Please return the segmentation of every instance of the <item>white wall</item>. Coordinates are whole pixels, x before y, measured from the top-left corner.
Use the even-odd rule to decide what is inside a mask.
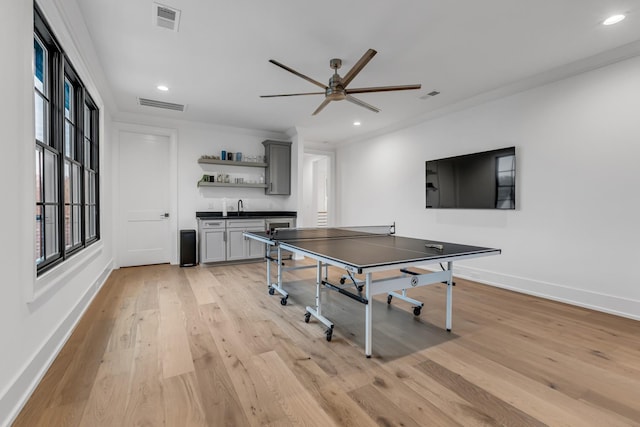
[[[638,165],[640,158],[640,57],[625,61],[382,136],[345,146],[338,150],[339,207],[341,223],[375,224],[396,222],[398,234],[502,248],[502,255],[457,263],[456,273],[495,285],[634,318],[640,319],[640,272],[634,265],[640,258],[638,213],[640,209],[640,175]],[[475,210],[425,210],[425,161],[432,159],[516,145],[517,161],[517,211]]]
[[[222,198],[228,199],[228,208],[234,212],[237,208],[237,201],[242,198],[245,210],[275,210],[296,211],[297,207],[296,192],[297,188],[296,175],[292,174],[291,196],[265,195],[264,189],[256,188],[244,188],[196,187],[203,174],[212,174],[217,171],[246,177],[266,174],[264,168],[240,168],[217,165],[201,165],[196,162],[202,154],[219,155],[221,150],[241,152],[245,155],[250,153],[264,156],[265,152],[262,142],[267,139],[289,140],[285,135],[278,135],[274,138],[265,133],[237,133],[232,130],[221,130],[203,125],[197,126],[183,126],[179,131],[179,176],[178,188],[180,215],[180,228],[192,228],[196,226],[195,211],[222,210]],[[292,143],[292,171],[297,170],[296,146]]]
[[[287,135],[177,120],[160,119],[150,116],[120,114],[116,125],[125,127],[134,126],[175,130],[177,137],[177,194],[178,218],[177,223],[178,229],[197,229],[196,211],[222,211],[222,199],[227,198],[229,210],[236,211],[239,198],[243,200],[244,210],[274,210],[297,211],[297,175],[292,173],[291,196],[277,196],[265,195],[264,189],[256,188],[244,188],[198,187],[197,183],[204,174],[212,175],[216,172],[226,173],[247,179],[251,176],[265,175],[265,168],[235,167],[223,165],[200,165],[197,160],[203,155],[220,155],[221,150],[230,151],[234,153],[242,152],[244,156],[249,154],[264,155],[265,151],[262,142],[267,139],[290,140]],[[297,171],[297,143],[292,145],[292,171]],[[176,257],[172,262],[178,262]]]
[[[111,240],[111,189],[109,184],[110,154],[110,119],[95,81],[98,76],[91,71],[87,61],[92,61],[92,53],[80,53],[86,40],[82,23],[72,35],[64,23],[76,24],[74,10],[64,15],[60,14],[53,0],[44,0],[39,3],[61,44],[69,56],[80,76],[103,113],[101,139],[101,200],[102,238],[100,242],[36,279],[34,262],[35,216],[33,94],[32,54],[33,50],[33,3],[20,0],[9,0],[3,7],[0,22],[4,37],[0,37],[0,49],[3,53],[1,72],[4,102],[0,103],[0,138],[2,145],[3,164],[0,169],[2,209],[0,209],[0,234],[2,241],[0,248],[0,343],[0,425],[7,425],[17,413],[70,333],[74,325],[111,270],[113,251]]]

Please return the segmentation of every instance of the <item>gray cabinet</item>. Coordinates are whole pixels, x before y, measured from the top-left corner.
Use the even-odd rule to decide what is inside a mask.
[[[243,234],[246,231],[265,231],[265,219],[220,219],[218,220],[200,220],[200,262],[205,263],[225,261],[235,261],[258,258],[263,258],[265,251],[264,244],[245,238]]]
[[[213,262],[225,261],[226,257],[226,237],[225,220],[208,220],[200,222],[200,262],[204,263]]]
[[[264,257],[265,253],[265,244],[255,240],[251,239],[245,238],[247,254],[246,255],[247,258],[251,259]],[[264,226],[261,228],[248,229],[247,231],[252,231],[257,232],[264,231],[265,227]]]
[[[243,233],[246,230],[243,228],[229,228],[227,231],[227,256],[226,260],[229,261],[245,259],[245,245]],[[229,226],[231,226],[231,222],[229,222]]]
[[[247,231],[265,231],[265,223],[264,219],[255,219],[253,220],[227,220],[227,261],[240,260],[254,258],[260,258],[264,256],[264,244],[255,245],[253,240],[245,238],[243,233]]]
[[[265,194],[270,195],[291,195],[291,142],[281,141],[267,140],[262,142],[265,147],[266,164],[267,163],[265,182],[267,186],[265,190]]]

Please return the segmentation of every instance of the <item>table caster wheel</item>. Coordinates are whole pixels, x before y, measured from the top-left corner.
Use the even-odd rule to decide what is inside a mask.
[[[304,316],[304,319],[305,323],[309,323],[311,315],[309,312],[306,312]]]
[[[420,316],[421,312],[421,307],[417,306],[419,307],[414,307],[413,312],[414,315],[416,316]]]
[[[275,289],[271,287],[270,287],[268,291],[269,295],[274,295],[275,293]]]
[[[288,305],[287,304],[288,297],[282,297],[280,301],[281,305],[286,306],[284,305]]]
[[[345,282],[345,277],[341,277],[340,280],[340,284],[344,284]]]
[[[332,328],[328,328],[326,332],[325,331],[326,336],[326,340],[329,342],[330,342],[332,338],[332,334],[333,330]]]
[[[362,292],[364,287],[363,285],[359,285],[361,286],[356,286],[358,291],[358,292]]]
[[[387,304],[391,304],[393,296],[392,295],[388,295],[387,298]]]

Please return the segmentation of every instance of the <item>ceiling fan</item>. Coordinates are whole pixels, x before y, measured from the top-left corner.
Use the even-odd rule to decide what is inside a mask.
[[[347,89],[348,85],[376,54],[378,52],[369,48],[356,64],[347,73],[344,77],[340,76],[337,71],[342,65],[342,60],[335,58],[330,60],[330,67],[335,71],[329,80],[328,86],[296,71],[291,68],[272,59],[268,61],[308,81],[313,84],[322,88],[325,92],[316,92],[270,95],[261,95],[262,98],[324,94],[325,98],[318,108],[313,112],[313,116],[317,114],[332,101],[346,100],[377,113],[379,109],[351,95],[354,94],[363,93],[421,89],[421,84],[387,86]]]

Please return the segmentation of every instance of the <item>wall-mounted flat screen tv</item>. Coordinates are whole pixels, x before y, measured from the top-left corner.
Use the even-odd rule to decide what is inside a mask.
[[[463,209],[515,209],[516,197],[516,158],[515,147],[509,147],[489,151],[426,161],[426,208]]]

